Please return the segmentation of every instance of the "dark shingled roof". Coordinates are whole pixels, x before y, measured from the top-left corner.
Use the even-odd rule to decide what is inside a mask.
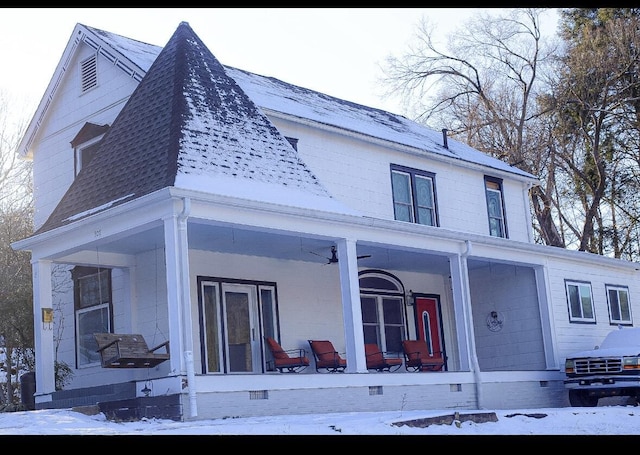
[[[187,23],[182,22],[154,62],[104,137],[94,159],[82,169],[46,222],[38,229],[37,234],[59,227],[100,209],[112,207],[175,184],[177,174],[207,174],[247,179],[295,188],[316,196],[331,198],[301,160],[291,145],[228,74]]]

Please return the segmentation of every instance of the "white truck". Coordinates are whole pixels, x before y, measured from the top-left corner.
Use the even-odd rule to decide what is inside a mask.
[[[636,402],[640,401],[640,328],[621,328],[612,331],[605,338],[599,347],[589,350],[573,353],[566,358],[565,365],[566,378],[564,382],[569,394],[569,402],[573,407],[597,406],[599,398],[618,396],[626,396],[634,398]]]

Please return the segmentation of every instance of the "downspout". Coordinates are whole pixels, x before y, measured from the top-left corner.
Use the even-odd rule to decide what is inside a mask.
[[[528,242],[535,243],[533,237],[532,209],[531,200],[531,196],[530,194],[533,187],[533,183],[529,182],[527,184],[523,195],[527,225],[528,226],[527,235]]]
[[[464,280],[465,305],[467,325],[467,330],[469,342],[471,361],[476,391],[476,405],[477,409],[482,409],[482,387],[480,371],[477,354],[475,340],[475,333],[473,325],[473,320],[471,306],[470,287],[469,282],[467,258],[471,253],[472,249],[472,245],[470,241],[466,239],[465,244],[465,250],[460,257],[463,261],[463,266],[462,268]]]
[[[190,405],[190,416],[195,417],[198,415],[195,385],[195,375],[192,344],[194,340],[186,334],[192,334],[184,326],[182,332],[184,337],[183,341],[184,351],[183,353],[186,367],[188,387],[188,393]],[[190,302],[187,297],[187,291],[189,284],[189,277],[184,277],[184,254],[181,254],[180,274],[180,282],[182,293],[181,300],[181,304],[183,312],[183,323],[191,321],[190,312]],[[180,238],[182,239],[186,233],[187,225],[186,221],[190,214],[191,206],[191,200],[187,197],[183,197],[183,208],[181,212],[178,216],[178,229],[185,232],[181,233]]]

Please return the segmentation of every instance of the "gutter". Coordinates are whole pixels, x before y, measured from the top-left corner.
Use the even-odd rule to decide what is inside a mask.
[[[476,392],[476,405],[477,409],[482,409],[482,385],[480,371],[475,342],[475,333],[473,325],[473,320],[471,306],[470,288],[468,270],[467,259],[471,253],[472,249],[472,244],[470,240],[465,240],[465,250],[461,255],[463,265],[462,269],[464,282],[463,284],[464,294],[464,306],[466,314],[467,328],[470,352],[470,357]]]

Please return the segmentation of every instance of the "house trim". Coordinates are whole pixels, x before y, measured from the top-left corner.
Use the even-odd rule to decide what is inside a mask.
[[[81,24],[76,24],[72,33],[71,38],[63,53],[62,57],[38,106],[17,149],[21,157],[32,158],[31,146],[45,117],[61,83],[75,56],[77,47],[83,42],[91,47],[113,64],[136,81],[140,83],[146,72],[119,52],[112,50],[108,44],[91,31]]]

